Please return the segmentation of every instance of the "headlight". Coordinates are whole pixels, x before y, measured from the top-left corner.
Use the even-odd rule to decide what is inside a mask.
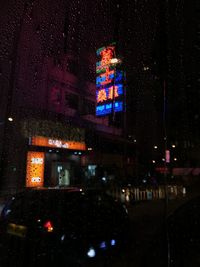
[[[87,253],[87,256],[90,258],[94,258],[96,255],[95,249],[91,247],[91,249],[90,247]]]

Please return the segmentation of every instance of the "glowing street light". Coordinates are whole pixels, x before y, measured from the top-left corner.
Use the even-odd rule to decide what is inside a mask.
[[[148,71],[149,69],[149,67],[148,66],[144,66],[143,70],[144,68],[144,71]]]
[[[9,116],[8,121],[12,122],[14,120],[12,119],[14,118],[10,117]]]

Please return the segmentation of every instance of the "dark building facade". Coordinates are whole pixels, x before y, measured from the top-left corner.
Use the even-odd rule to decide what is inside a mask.
[[[97,179],[111,179],[117,175],[119,180],[125,174],[125,170],[130,169],[133,151],[128,158],[124,158],[125,145],[123,127],[110,126],[109,118],[95,118],[95,66],[96,62],[95,53],[98,47],[110,41],[113,37],[114,12],[108,15],[108,9],[112,10],[110,3],[100,1],[96,3],[83,3],[79,0],[68,3],[61,1],[23,1],[17,2],[11,1],[3,6],[1,20],[3,27],[1,31],[2,41],[0,49],[1,108],[0,112],[1,132],[1,187],[2,191],[12,192],[28,186],[50,186],[79,184]],[[133,142],[129,142],[126,146],[131,146]]]
[[[172,173],[177,175],[180,170],[180,176],[184,176],[184,169],[191,168],[191,170],[200,166],[199,149],[199,116],[200,112],[199,107],[199,61],[199,25],[200,27],[199,14],[200,8],[199,1],[166,1],[160,4],[159,11],[157,32],[153,49],[152,66],[153,74],[155,78],[156,106],[157,112],[161,114],[160,119],[162,127],[161,137],[167,137],[167,140],[162,140],[163,146],[162,152],[166,149],[170,150],[170,161],[169,166]],[[185,176],[192,176],[192,172],[185,171]],[[164,98],[164,89],[165,91],[165,101]],[[165,115],[164,112],[164,104],[165,106]],[[160,157],[160,153],[156,156]]]

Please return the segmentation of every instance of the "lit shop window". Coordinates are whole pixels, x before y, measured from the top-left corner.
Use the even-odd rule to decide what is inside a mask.
[[[44,185],[44,152],[41,152],[29,151],[27,156],[27,160],[26,179],[26,187],[39,187]]]

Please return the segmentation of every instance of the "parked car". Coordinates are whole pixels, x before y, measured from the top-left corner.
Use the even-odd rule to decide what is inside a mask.
[[[0,219],[0,260],[1,258],[0,266],[21,266],[32,266],[48,266],[59,262],[60,266],[87,266],[92,262],[109,257],[118,250],[123,248],[128,239],[129,218],[126,210],[123,205],[115,201],[114,199],[103,192],[96,190],[84,190],[76,188],[49,188],[47,189],[31,189],[17,194],[8,201],[2,211]]]

